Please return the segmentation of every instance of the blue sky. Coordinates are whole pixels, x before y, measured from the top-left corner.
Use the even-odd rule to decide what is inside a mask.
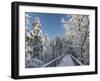
[[[62,36],[64,33],[63,24],[61,22],[61,18],[65,18],[67,21],[68,19],[67,15],[63,14],[59,14],[45,13],[39,13],[29,12],[24,13],[30,16],[32,17],[29,19],[30,24],[27,24],[27,26],[31,29],[32,28],[32,24],[35,18],[35,17],[39,17],[40,18],[41,26],[42,24],[42,29],[40,29],[44,32],[43,33],[47,34],[49,38],[55,38],[57,35]]]

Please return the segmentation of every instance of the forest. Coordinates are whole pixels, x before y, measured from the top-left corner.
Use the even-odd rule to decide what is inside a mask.
[[[45,31],[42,31],[42,23],[40,18],[39,17],[35,17],[32,23],[32,29],[28,28],[30,27],[25,26],[25,68],[29,68],[44,67],[55,67],[72,66],[76,66],[89,65],[89,55],[90,57],[89,50],[89,15],[71,14],[66,14],[67,18],[68,16],[69,18],[67,21],[65,18],[61,18],[62,28],[64,29],[64,33],[63,36],[59,36],[59,33],[57,34],[55,38],[51,39],[50,38],[48,35],[43,33]],[[31,18],[27,13],[25,16],[25,23],[28,24],[30,23],[29,19]]]

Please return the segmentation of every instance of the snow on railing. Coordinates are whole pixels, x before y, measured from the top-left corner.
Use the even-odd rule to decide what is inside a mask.
[[[59,59],[64,56],[64,54],[60,56],[59,56],[53,60],[47,63],[40,67],[45,67],[51,64]]]
[[[78,59],[71,55],[72,59],[73,59],[80,65],[85,65],[83,63],[78,60]]]

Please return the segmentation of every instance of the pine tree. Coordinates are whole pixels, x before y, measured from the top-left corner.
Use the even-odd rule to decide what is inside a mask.
[[[33,58],[36,57],[37,59],[41,59],[41,55],[43,50],[42,40],[41,33],[42,35],[41,30],[41,26],[40,19],[37,17],[35,17],[35,21],[34,19],[32,26],[33,26],[33,34],[32,32],[33,37],[32,41],[33,47]]]

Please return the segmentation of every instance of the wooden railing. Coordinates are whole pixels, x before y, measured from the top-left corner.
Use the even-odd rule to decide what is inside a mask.
[[[64,57],[64,53],[63,55],[59,56],[53,60],[41,66],[42,67],[46,67],[58,60],[63,57]],[[79,65],[85,65],[83,63],[78,60],[78,59],[71,55],[72,59]]]
[[[48,66],[54,62],[58,60],[64,56],[64,53],[63,55],[59,56],[53,60],[43,65],[42,67],[44,67]]]
[[[72,59],[79,65],[85,65],[83,63],[73,56],[71,54]]]

